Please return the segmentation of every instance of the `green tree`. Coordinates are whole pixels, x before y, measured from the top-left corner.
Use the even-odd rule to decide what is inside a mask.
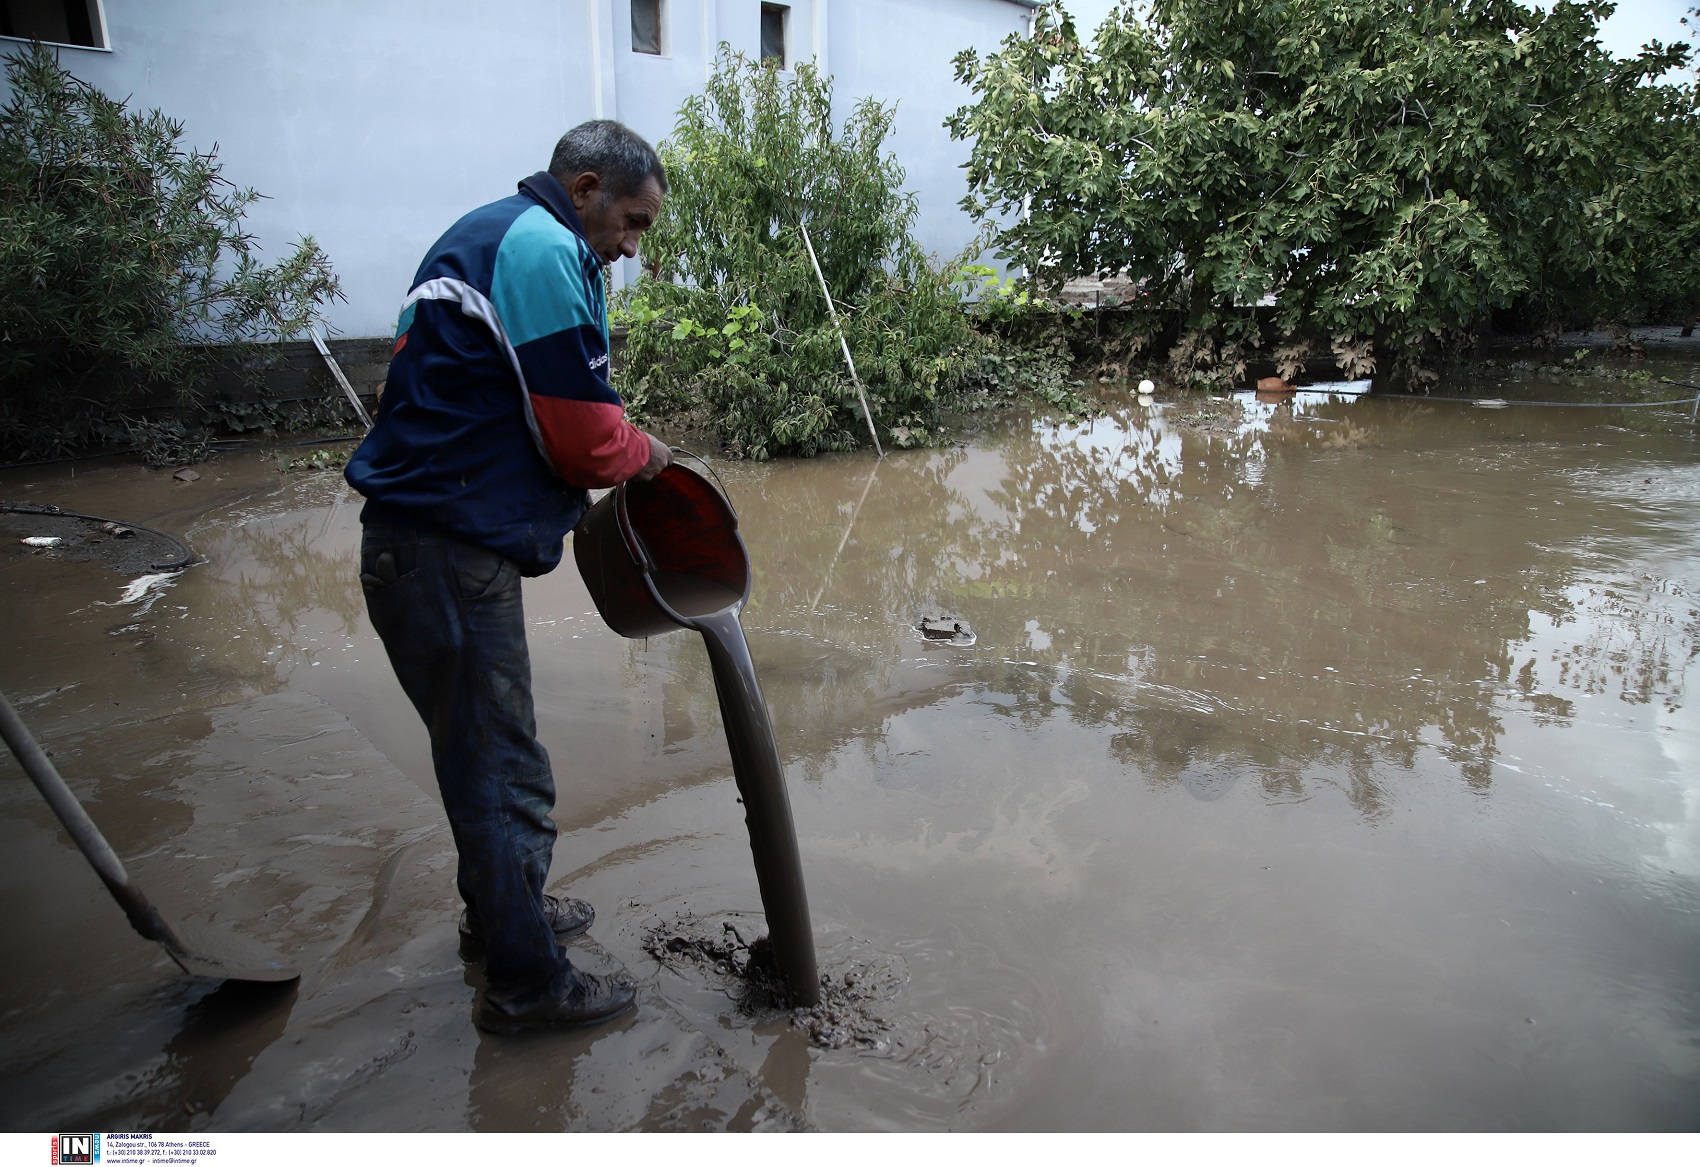
[[[999,249],[1053,283],[1079,273],[1125,271],[1181,319],[1182,337],[1171,358],[1179,373],[1207,380],[1235,375],[1250,350],[1268,346],[1289,370],[1310,353],[1332,349],[1342,368],[1368,373],[1381,360],[1420,378],[1423,348],[1472,328],[1494,311],[1516,309],[1531,325],[1588,319],[1627,323],[1693,300],[1700,291],[1694,244],[1700,174],[1695,87],[1648,84],[1690,60],[1686,45],[1651,46],[1634,60],[1613,59],[1593,37],[1611,3],[1562,1],[1547,12],[1507,0],[1155,0],[1116,8],[1088,46],[1058,6],[1040,10],[1032,39],[1011,38],[991,57],[962,53],[956,71],[977,99],[949,119],[953,135],[974,140],[965,207],[980,215],[1022,213],[999,232]],[[1273,297],[1272,336],[1252,307]]]
[[[834,124],[830,81],[806,63],[785,75],[724,48],[704,92],[685,102],[672,136],[660,146],[671,184],[661,217],[644,239],[645,275],[617,300],[617,317],[629,326],[616,383],[635,409],[652,414],[684,414],[716,431],[736,452],[756,459],[850,448],[866,440],[865,422],[801,232],[806,227],[835,302],[884,443],[900,446],[924,443],[941,399],[968,382],[986,345],[962,310],[961,284],[974,276],[959,261],[935,267],[913,237],[916,199],[902,190],[904,172],[884,147],[896,111],[871,100],[860,101],[838,129]]]
[[[100,422],[172,388],[180,402],[188,402],[222,347],[297,337],[340,292],[327,257],[309,236],[276,263],[264,264],[241,220],[259,194],[226,181],[214,152],[182,149],[183,125],[156,110],[139,114],[61,69],[51,51],[36,43],[5,59],[11,96],[0,115],[0,447],[48,455],[85,440]]]

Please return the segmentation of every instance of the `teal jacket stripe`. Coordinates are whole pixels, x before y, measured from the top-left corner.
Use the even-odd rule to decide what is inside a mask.
[[[506,232],[496,254],[490,296],[514,349],[543,337],[589,325],[603,331],[605,316],[600,303],[592,303],[587,295],[586,264],[579,237],[541,206],[535,206],[518,216]],[[600,294],[600,279],[594,285]]]

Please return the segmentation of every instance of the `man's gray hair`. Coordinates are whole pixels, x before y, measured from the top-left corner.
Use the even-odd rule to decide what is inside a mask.
[[[665,170],[654,148],[642,137],[624,125],[612,120],[591,120],[576,126],[561,137],[555,147],[548,172],[563,184],[580,173],[593,172],[599,176],[606,194],[613,197],[624,197],[635,193],[646,179],[653,177],[664,194],[668,190]]]

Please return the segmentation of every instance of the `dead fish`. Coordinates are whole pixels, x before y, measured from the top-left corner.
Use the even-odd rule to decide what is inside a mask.
[[[1508,408],[1510,403],[1507,400],[1499,398],[1483,398],[1474,402],[1475,406],[1480,408],[1497,409]]]
[[[36,536],[38,537],[25,537],[19,540],[23,544],[32,548],[43,549],[61,547],[64,543],[64,539],[59,537]]]

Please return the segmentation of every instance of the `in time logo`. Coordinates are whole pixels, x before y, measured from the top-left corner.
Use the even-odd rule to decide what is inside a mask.
[[[52,1164],[91,1166],[100,1162],[99,1134],[95,1133],[81,1133],[65,1134],[56,1135],[53,1147]]]

